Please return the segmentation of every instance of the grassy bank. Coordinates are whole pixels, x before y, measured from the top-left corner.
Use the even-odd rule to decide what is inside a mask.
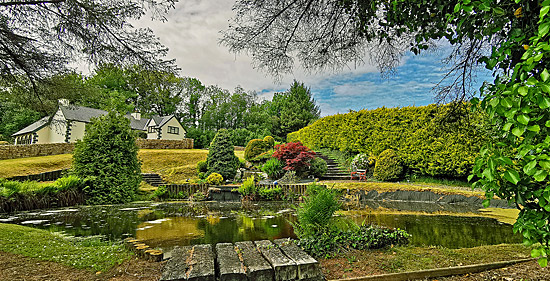
[[[65,237],[58,234],[43,230],[16,225],[0,223],[0,251],[13,253],[48,261],[52,261],[81,269],[85,269],[93,271],[104,271],[130,258],[131,254],[121,244],[117,244],[101,241],[97,238],[83,238]]]
[[[196,164],[198,161],[205,160],[208,154],[208,150],[192,149],[143,149],[139,151],[138,156],[142,163],[142,172],[147,173],[158,173],[171,182],[176,182],[184,180],[188,178],[196,177]],[[62,169],[70,168],[72,163],[72,154],[62,154],[49,156],[21,158],[16,159],[0,160],[0,178],[9,178],[15,176],[19,176],[33,174]],[[244,159],[244,151],[234,151],[239,158]]]
[[[470,187],[442,185],[438,184],[420,183],[389,182],[371,182],[349,181],[321,181],[322,184],[326,184],[327,186],[339,189],[362,190],[370,191],[371,190],[375,190],[379,192],[388,192],[400,190],[413,191],[431,191],[440,194],[459,194],[467,196],[475,196],[480,198],[484,198],[484,192],[480,191],[473,191]]]
[[[400,247],[394,247],[382,250],[366,251],[351,251],[337,256],[333,258],[320,260],[321,268],[328,280],[333,279],[348,278],[371,275],[432,269],[439,268],[496,262],[510,260],[529,258],[531,248],[520,244],[503,244],[459,249],[451,249],[440,247],[414,247],[410,246]]]

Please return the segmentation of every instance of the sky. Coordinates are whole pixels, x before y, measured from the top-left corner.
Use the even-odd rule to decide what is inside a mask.
[[[387,78],[382,78],[380,73],[374,66],[367,64],[351,67],[343,71],[309,75],[297,68],[293,74],[284,76],[279,82],[275,82],[274,78],[252,67],[250,58],[245,55],[232,54],[225,46],[219,45],[220,31],[226,29],[233,14],[232,7],[235,0],[186,0],[178,2],[175,9],[170,11],[166,22],[152,21],[145,18],[134,24],[137,27],[150,27],[169,50],[167,59],[176,59],[176,63],[181,69],[181,75],[196,78],[206,85],[217,85],[225,89],[232,90],[239,86],[247,90],[256,91],[262,99],[271,99],[274,93],[287,90],[294,79],[304,83],[310,89],[314,99],[320,107],[322,116],[348,112],[350,110],[373,109],[381,107],[397,107],[426,105],[434,102],[432,89],[445,73],[445,66],[441,62],[448,50],[443,46],[437,51],[418,56],[406,54],[395,74]],[[489,77],[489,73],[482,73],[480,83]]]

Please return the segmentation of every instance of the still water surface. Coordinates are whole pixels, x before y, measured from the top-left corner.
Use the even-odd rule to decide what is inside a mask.
[[[0,214],[0,222],[20,224],[80,236],[102,235],[110,239],[120,239],[131,236],[143,240],[150,246],[160,248],[168,252],[175,246],[197,244],[295,237],[291,224],[295,219],[295,213],[292,204],[277,202],[250,204],[243,208],[240,202],[213,202],[195,203],[175,202],[173,203],[138,203],[123,205],[99,206],[88,206],[12,214]],[[359,206],[345,216],[358,223],[375,224],[395,228],[404,229],[412,235],[411,240],[412,245],[436,245],[452,248],[460,248],[505,243],[521,243],[521,237],[513,234],[511,225],[500,222],[492,218],[458,215],[428,215],[424,213],[390,214],[377,212],[367,206]]]

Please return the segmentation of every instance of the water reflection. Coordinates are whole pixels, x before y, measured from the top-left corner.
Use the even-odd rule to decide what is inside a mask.
[[[25,212],[14,214],[0,214],[0,222],[16,223],[56,231],[60,231],[77,236],[102,235],[110,239],[118,240],[128,236],[133,236],[145,241],[148,245],[170,251],[175,245],[188,245],[208,243],[229,242],[295,237],[290,222],[295,221],[295,215],[291,205],[279,202],[248,205],[244,208],[239,202],[224,202],[188,203],[179,202],[175,203],[148,203],[106,206],[84,206],[79,208]],[[471,217],[448,215],[431,215],[409,212],[405,214],[388,214],[386,209],[375,205],[373,209],[362,204],[354,207],[347,206],[355,211],[345,213],[347,217],[359,224],[364,223],[403,229],[412,234],[411,241],[413,245],[438,245],[451,248],[459,248],[493,244],[521,242],[521,237],[513,235],[511,225],[500,223],[495,219],[483,217]],[[421,204],[413,207],[410,203],[405,205],[407,210],[442,210],[442,206]],[[451,208],[456,212],[472,212],[471,206],[464,209],[455,206]]]

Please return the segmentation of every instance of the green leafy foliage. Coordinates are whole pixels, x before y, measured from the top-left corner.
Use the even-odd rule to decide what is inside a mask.
[[[488,141],[488,132],[484,121],[485,115],[481,113],[472,113],[467,104],[459,105],[448,104],[443,106],[430,105],[421,107],[383,108],[327,116],[296,132],[289,134],[288,140],[299,140],[306,146],[316,149],[321,148],[328,148],[349,153],[364,153],[370,155],[378,155],[383,151],[390,148],[396,150],[404,166],[416,174],[454,178],[467,177],[473,166],[481,146]],[[457,118],[452,116],[465,116],[465,118]]]
[[[259,155],[269,150],[269,145],[261,139],[254,139],[250,141],[249,141],[245,149],[245,151],[244,155],[245,159],[249,161]]]
[[[387,149],[380,154],[377,159],[374,170],[373,176],[377,179],[383,181],[395,181],[399,179],[402,175],[403,171],[403,167],[402,166],[399,158],[395,151],[391,149]]]
[[[266,136],[266,138],[265,136],[263,140],[270,148],[270,149],[274,147],[275,143],[275,141],[273,137],[271,136]]]
[[[63,191],[73,189],[82,189],[83,187],[83,183],[84,183],[82,179],[74,175],[69,175],[58,179],[54,182],[54,186],[56,186],[57,187],[59,191]]]
[[[358,228],[354,227],[345,230],[333,229],[329,229],[323,232],[319,232],[314,236],[299,239],[298,244],[307,252],[314,257],[327,258],[335,255],[340,252],[348,251],[350,249],[356,249],[360,250],[369,249],[377,249],[391,246],[392,245],[405,245],[409,243],[409,235],[406,231],[398,229],[394,230],[377,226],[365,225]]]
[[[296,183],[300,180],[298,176],[296,175],[296,171],[286,171],[282,177],[278,180],[278,182],[286,184],[292,184]]]
[[[284,172],[283,168],[284,166],[279,160],[275,158],[270,158],[267,162],[263,164],[261,170],[267,174],[270,179],[276,179],[280,178],[283,174]]]
[[[207,173],[208,171],[207,161],[206,160],[202,160],[202,161],[197,162],[197,172],[200,173]]]
[[[484,59],[487,68],[494,71],[505,70],[507,75],[497,76],[494,82],[485,84],[482,89],[483,95],[481,100],[474,100],[480,110],[487,114],[493,128],[494,141],[483,147],[474,167],[470,180],[476,178],[473,186],[485,189],[487,199],[484,203],[489,205],[489,200],[496,196],[507,200],[521,210],[514,226],[514,231],[523,234],[525,244],[541,243],[532,253],[532,257],[539,257],[539,265],[546,266],[550,246],[550,190],[548,186],[550,171],[550,96],[550,76],[548,70],[548,60],[550,56],[549,34],[550,20],[547,13],[550,9],[550,1],[541,1],[537,2],[516,0],[515,14],[507,24],[512,29],[498,48],[493,48],[491,54]],[[459,5],[452,17],[457,18],[467,7]],[[479,8],[474,6],[473,11],[478,14]]]
[[[206,178],[206,182],[211,185],[218,185],[222,184],[224,179],[223,179],[222,175],[221,175],[217,173],[212,173]]]
[[[258,196],[263,200],[270,201],[277,200],[281,200],[283,195],[283,192],[281,187],[269,188],[263,187],[258,190]]]
[[[326,161],[318,157],[314,158],[315,159],[310,160],[309,174],[310,174],[316,177],[320,177],[327,173],[328,167]]]
[[[269,108],[273,122],[273,132],[280,140],[284,140],[288,133],[298,130],[306,126],[311,122],[319,118],[320,114],[320,110],[312,96],[310,89],[306,87],[303,83],[299,83],[298,81],[294,81],[289,90],[283,93],[275,93]]]
[[[238,157],[234,153],[234,147],[230,140],[228,131],[224,129],[220,129],[214,138],[210,146],[209,152],[207,158],[207,165],[209,174],[213,173],[217,173],[221,175],[224,179],[233,179],[240,164]]]
[[[296,211],[297,213],[297,221],[294,226],[295,232],[299,238],[314,236],[317,233],[321,233],[331,228],[331,221],[332,223],[334,213],[340,208],[339,195],[337,191],[332,189],[328,189],[326,186],[314,184],[310,184],[307,189],[307,193],[304,199],[304,202],[300,204]]]
[[[310,254],[316,257],[329,257],[337,253],[342,250],[355,249],[373,249],[380,248],[391,245],[404,244],[408,244],[408,235],[405,231],[399,230],[391,230],[379,227],[369,226],[363,226],[359,227],[351,221],[334,217],[335,212],[340,208],[339,195],[336,190],[326,188],[326,186],[313,184],[308,187],[304,201],[297,209],[297,222],[293,225],[295,232],[299,239],[299,245]]]
[[[253,199],[257,193],[257,189],[254,176],[251,176],[244,180],[242,184],[239,186],[238,191],[245,199]]]
[[[84,137],[76,143],[73,156],[73,170],[74,174],[89,181],[89,185],[85,187],[84,191],[88,197],[88,204],[107,204],[131,202],[134,198],[141,179],[141,164],[137,157],[138,148],[136,144],[136,137],[130,127],[128,118],[114,112],[110,112],[106,115],[95,119],[87,125]]]

